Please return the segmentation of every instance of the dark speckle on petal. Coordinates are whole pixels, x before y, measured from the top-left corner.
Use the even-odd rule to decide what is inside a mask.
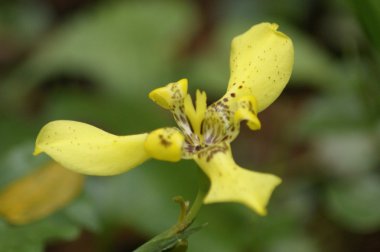
[[[173,143],[163,138],[160,139],[160,144],[165,147],[167,148],[168,147]]]

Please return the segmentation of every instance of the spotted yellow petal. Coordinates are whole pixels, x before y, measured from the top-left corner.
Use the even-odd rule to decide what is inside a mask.
[[[175,162],[180,160],[182,156],[182,150],[184,142],[184,137],[180,131],[175,128],[161,128],[149,133],[144,144],[145,150],[154,158],[159,160]]]
[[[56,163],[52,163],[40,168],[28,175],[8,185],[4,190],[0,192],[0,215],[4,216],[11,224],[26,224],[46,217],[68,204],[83,188],[84,176],[78,173],[66,169]]]
[[[154,90],[149,93],[149,98],[159,105],[160,106],[165,109],[173,109],[173,105],[178,105],[183,103],[183,100],[187,94],[188,86],[188,80],[186,79],[179,80],[179,81],[167,84],[166,86],[158,88]]]
[[[66,168],[85,174],[92,175],[115,175],[129,170],[140,164],[150,157],[145,150],[144,145],[145,140],[148,134],[144,134],[124,136],[116,136],[90,125],[81,122],[60,120],[51,122],[44,126],[37,137],[34,155],[44,152]]]
[[[231,73],[228,88],[228,90],[239,87],[245,87],[235,90],[238,92],[250,92],[257,100],[259,112],[268,107],[280,94],[288,82],[291,74],[294,61],[294,51],[291,39],[281,32],[277,31],[278,24],[262,23],[252,27],[250,30],[234,38],[232,42],[230,60],[230,69]]]
[[[252,130],[257,130],[261,128],[261,124],[257,116],[257,103],[255,97],[252,95],[249,95],[242,97],[236,102],[237,104],[237,108],[234,115],[234,119],[237,124],[244,120],[248,122],[247,123],[248,127]]]
[[[262,216],[266,214],[266,206],[273,191],[277,185],[281,183],[281,179],[273,175],[251,171],[240,167],[235,163],[232,157],[229,145],[225,143],[220,143],[222,144],[212,146],[199,153],[194,159],[209,178],[211,183],[209,191],[203,203],[232,202],[242,203]]]

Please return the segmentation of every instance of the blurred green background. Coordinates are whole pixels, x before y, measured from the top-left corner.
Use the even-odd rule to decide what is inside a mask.
[[[146,95],[150,90],[184,77],[189,78],[191,93],[196,89],[205,90],[211,103],[225,92],[229,74],[229,47],[232,38],[257,23],[266,21],[279,23],[281,30],[292,38],[295,48],[295,65],[291,80],[281,97],[261,115],[263,129],[253,133],[243,126],[241,134],[232,146],[237,163],[244,167],[276,174],[283,178],[283,183],[276,190],[269,204],[269,215],[263,219],[239,204],[216,204],[204,206],[196,222],[209,224],[189,238],[189,251],[246,252],[348,252],[352,251],[373,252],[380,250],[380,2],[375,0],[251,0],[235,1],[199,0],[187,1],[17,0],[0,2],[0,189],[29,173],[48,158],[31,156],[35,137],[43,124],[56,119],[69,119],[89,123],[116,134],[135,134],[174,124],[170,115],[151,102]],[[130,251],[176,222],[179,207],[170,199],[179,194],[190,200],[196,195],[198,170],[194,162],[183,161],[174,164],[152,160],[123,175],[111,177],[87,177],[84,191],[71,204],[42,220],[23,226],[14,226],[0,218],[0,252],[75,251]]]

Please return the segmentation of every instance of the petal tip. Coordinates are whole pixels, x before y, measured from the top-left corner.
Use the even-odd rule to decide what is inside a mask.
[[[270,26],[274,31],[277,31],[279,27],[280,26],[276,23],[271,23]]]
[[[264,207],[263,209],[258,209],[256,208],[254,209],[257,214],[261,216],[267,216],[267,211]]]
[[[42,153],[42,150],[37,147],[36,147],[33,152],[32,154],[34,155],[32,156],[36,156]]]
[[[158,88],[155,89],[149,93],[148,97],[154,102],[160,106],[165,109],[170,109],[170,108],[175,100],[177,98],[173,96],[174,91],[179,91],[181,95],[181,97],[183,97],[187,94],[188,86],[188,81],[185,77],[176,82],[170,83],[165,86]]]
[[[176,82],[179,84],[185,87],[186,87],[187,90],[188,83],[188,79],[187,78],[183,78],[178,81]]]

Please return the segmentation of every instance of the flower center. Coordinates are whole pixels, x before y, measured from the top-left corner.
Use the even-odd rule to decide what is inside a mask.
[[[177,82],[169,84],[150,93],[150,98],[162,107],[171,111],[178,126],[184,135],[183,158],[191,158],[199,152],[204,150],[210,146],[217,145],[222,142],[230,142],[234,140],[238,134],[240,129],[240,122],[243,120],[247,121],[248,128],[255,130],[260,128],[260,122],[257,117],[257,107],[256,100],[249,89],[240,84],[233,84],[222,98],[207,107],[206,99],[207,99],[205,92],[196,91],[195,105],[188,93],[187,95],[187,80],[183,79]]]
[[[191,158],[191,156],[211,146],[216,145],[224,141],[231,142],[238,135],[240,127],[240,123],[234,120],[237,105],[236,102],[236,94],[229,92],[219,100],[207,107],[206,98],[206,93],[197,90],[196,94],[195,107],[189,94],[183,99],[183,103],[173,107],[172,112],[175,120],[185,137],[185,143],[183,147],[183,158]]]

